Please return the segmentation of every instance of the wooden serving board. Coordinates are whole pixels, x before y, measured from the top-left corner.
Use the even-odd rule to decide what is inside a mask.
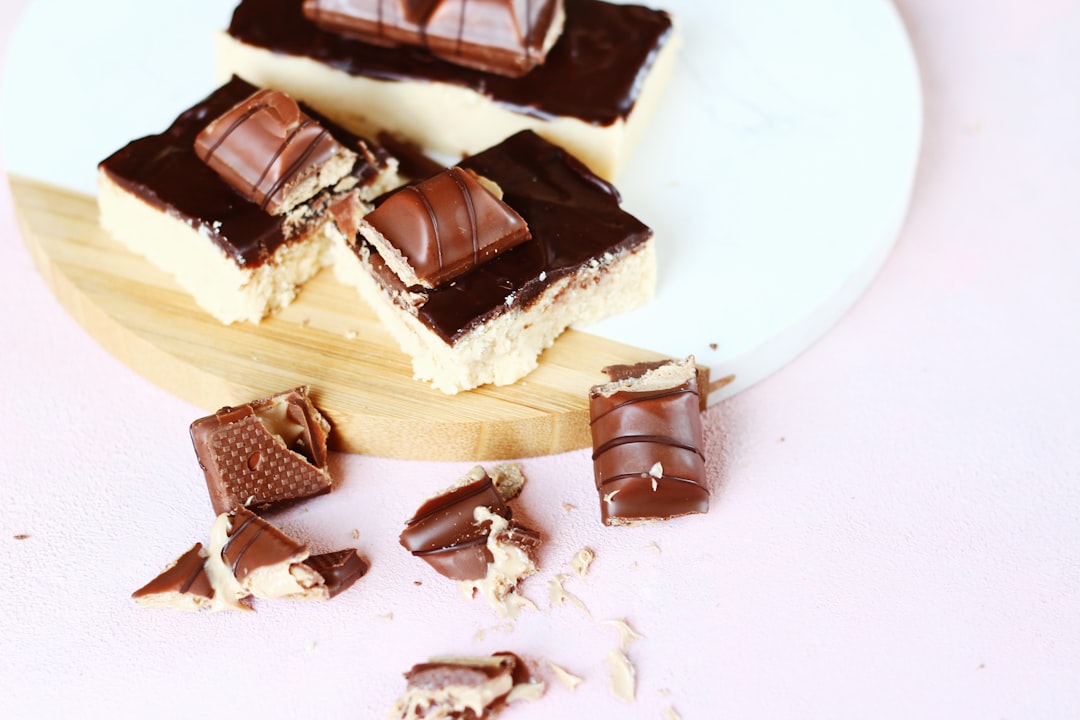
[[[513,386],[482,388],[450,397],[412,378],[410,361],[352,288],[339,284],[328,269],[307,284],[291,307],[259,324],[223,325],[197,306],[169,275],[110,238],[98,225],[96,198],[14,175],[9,178],[23,237],[40,272],[61,303],[106,350],[157,385],[210,412],[226,405],[242,403],[302,384],[310,385],[314,401],[334,425],[330,444],[339,450],[397,458],[444,460],[492,460],[551,454],[589,446],[587,390],[605,377],[599,372],[605,365],[660,358],[659,354],[571,329],[541,356],[539,368]]]

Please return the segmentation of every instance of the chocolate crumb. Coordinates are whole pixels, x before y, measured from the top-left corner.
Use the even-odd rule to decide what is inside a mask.
[[[16,540],[25,540],[30,538],[30,535],[26,534],[17,534],[12,537]]]

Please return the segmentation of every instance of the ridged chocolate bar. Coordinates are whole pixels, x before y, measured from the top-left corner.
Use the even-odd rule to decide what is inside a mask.
[[[593,388],[590,393],[590,411],[595,483],[600,496],[601,518],[605,525],[619,525],[707,512],[709,495],[705,482],[705,461],[696,370],[692,358],[682,362],[615,367],[610,372],[613,382]]]

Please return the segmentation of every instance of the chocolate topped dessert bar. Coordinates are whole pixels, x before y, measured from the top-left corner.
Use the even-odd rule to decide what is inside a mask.
[[[489,180],[500,188],[502,201],[526,222],[531,238],[435,288],[404,284],[362,232],[354,244],[337,243],[334,269],[340,280],[356,286],[413,361],[414,377],[431,382],[435,388],[450,394],[489,383],[509,385],[536,368],[538,355],[572,324],[583,324],[642,305],[651,298],[655,281],[655,260],[651,229],[621,208],[618,191],[561,148],[526,130],[493,147],[464,160],[457,166]]]
[[[595,482],[600,499],[602,521],[606,525],[628,525],[646,521],[663,520],[708,510],[709,493],[705,484],[705,464],[697,373],[693,358],[683,360],[605,368],[612,382],[592,388],[590,394],[590,410]]]
[[[265,92],[235,77],[178,117],[166,132],[134,140],[99,164],[99,201],[102,225],[116,238],[172,275],[197,303],[222,322],[257,321],[292,301],[299,286],[329,262],[329,247],[333,238],[354,232],[365,202],[398,183],[392,159],[379,147],[326,121],[280,92]]]
[[[635,5],[612,4],[598,0],[565,0],[565,23],[543,60],[517,78],[476,69],[435,57],[428,49],[412,45],[386,46],[375,33],[350,32],[313,8],[307,14],[320,19],[321,26],[306,16],[301,0],[240,0],[228,29],[216,38],[217,68],[222,79],[235,73],[259,85],[283,90],[348,128],[371,138],[385,130],[428,149],[456,158],[482,150],[523,129],[531,129],[571,151],[604,178],[614,178],[629,156],[674,66],[677,43],[672,19],[667,13]],[[420,5],[468,24],[469,32],[482,7],[507,3],[440,0],[422,3],[339,1],[315,5],[373,5],[383,9]],[[520,32],[507,23],[486,46],[517,46]],[[551,2],[535,2],[533,8],[547,7]]]

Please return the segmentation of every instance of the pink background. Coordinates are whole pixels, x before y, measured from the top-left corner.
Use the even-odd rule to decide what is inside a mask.
[[[127,595],[209,530],[211,514],[186,429],[201,412],[149,384],[109,356],[60,308],[35,270],[20,240],[7,191],[0,194],[0,374],[4,387],[0,434],[0,717],[225,715],[379,717],[404,686],[399,673],[431,654],[516,650],[534,661],[550,688],[542,701],[510,708],[505,717],[661,717],[669,705],[685,718],[836,717],[1074,717],[1080,715],[1080,338],[1080,87],[1080,3],[1054,0],[1039,3],[899,0],[923,73],[926,118],[924,146],[910,217],[891,258],[869,292],[832,332],[781,372],[705,414],[714,505],[708,516],[621,532],[599,527],[586,452],[523,461],[531,483],[518,503],[519,514],[545,532],[544,571],[522,588],[540,607],[509,626],[395,547],[402,522],[423,498],[454,480],[467,466],[335,455],[340,490],[275,519],[320,550],[355,545],[372,561],[372,573],[329,605],[260,603],[253,614],[194,615],[136,610]],[[639,679],[637,703],[625,704],[608,693],[603,656],[618,643],[607,618],[625,618],[646,637],[629,648]],[[591,610],[549,606],[546,584],[583,544],[598,552],[591,574],[565,583]],[[559,685],[541,662],[549,658],[586,679],[574,693]],[[0,4],[1,51],[26,1]]]

